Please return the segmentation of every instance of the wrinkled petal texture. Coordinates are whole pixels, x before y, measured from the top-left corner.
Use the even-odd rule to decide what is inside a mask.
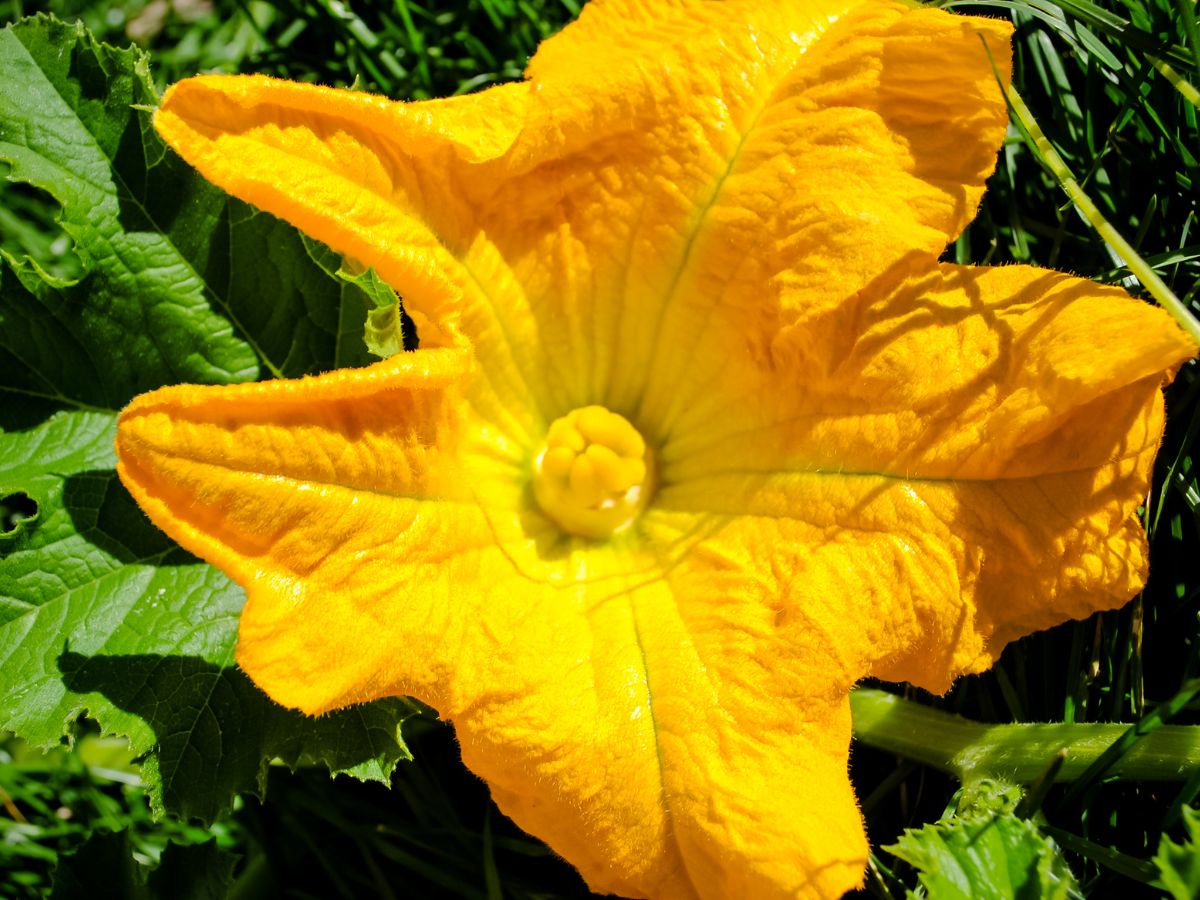
[[[541,46],[524,82],[454,99],[411,104],[258,77],[200,77],[172,87],[154,121],[166,139],[210,179],[383,274],[419,320],[422,348],[364,369],[232,388],[171,387],[137,399],[121,416],[120,475],[155,523],[247,586],[238,662],[276,700],[314,713],[387,695],[414,694],[454,722],[466,764],[488,781],[501,808],[578,867],[595,890],[662,898],[835,896],[860,883],[868,849],[847,772],[850,686],[868,673],[943,691],[958,674],[985,669],[1012,638],[1125,602],[1145,581],[1146,541],[1135,517],[1162,431],[1162,381],[1196,350],[1166,316],[1115,289],[1028,267],[969,269],[936,261],[974,214],[1006,125],[1007,25],[875,0],[592,1],[577,22]],[[644,434],[657,459],[659,490],[632,529],[602,543],[564,536],[531,500],[532,461],[552,420],[592,403],[622,414]]]

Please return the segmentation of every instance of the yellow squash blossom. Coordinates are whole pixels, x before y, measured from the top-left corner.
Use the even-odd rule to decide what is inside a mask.
[[[120,476],[156,524],[247,588],[237,660],[276,701],[314,713],[390,695],[415,695],[455,725],[465,763],[487,781],[501,809],[579,868],[594,890],[657,898],[835,896],[861,882],[868,844],[847,772],[850,686],[867,674],[943,691],[958,674],[985,670],[1012,638],[1128,600],[1146,578],[1146,541],[1135,515],[1163,428],[1162,382],[1195,348],[1165,315],[1111,288],[1031,267],[969,268],[936,259],[973,216],[1004,133],[1009,26],[881,0],[595,0],[530,62],[527,81],[453,99],[414,103],[257,77],[196,77],[170,89],[154,122],[166,140],[211,180],[376,270],[400,292],[417,322],[421,348],[356,371],[227,387],[171,386],[136,399],[120,418]]]

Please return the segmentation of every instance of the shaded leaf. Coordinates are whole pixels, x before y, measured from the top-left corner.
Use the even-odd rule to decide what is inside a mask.
[[[107,833],[97,832],[74,853],[62,857],[56,871],[50,897],[54,900],[95,900],[99,897],[119,897],[128,900],[224,900],[232,883],[232,872],[236,859],[232,854],[218,848],[215,841],[192,845],[168,844],[158,865],[151,870],[139,864],[132,855],[133,847],[126,832]]]

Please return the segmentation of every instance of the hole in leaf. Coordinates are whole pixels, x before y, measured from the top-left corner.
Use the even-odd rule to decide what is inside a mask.
[[[75,251],[73,242],[60,223],[62,208],[60,203],[48,192],[24,183],[7,181],[12,166],[0,163],[0,207],[12,215],[0,216],[0,247],[18,259],[29,258],[54,277],[70,280],[78,279],[83,273],[83,265]]]
[[[0,498],[0,534],[10,534],[15,533],[21,523],[33,519],[37,516],[39,509],[37,502],[23,492],[16,492]]]

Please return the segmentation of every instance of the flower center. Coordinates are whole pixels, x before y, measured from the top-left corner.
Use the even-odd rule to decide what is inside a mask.
[[[594,539],[605,538],[629,526],[646,503],[652,491],[652,460],[643,438],[625,418],[601,406],[586,406],[573,411],[551,423],[544,446],[534,461],[534,494],[543,512],[566,532]]]

